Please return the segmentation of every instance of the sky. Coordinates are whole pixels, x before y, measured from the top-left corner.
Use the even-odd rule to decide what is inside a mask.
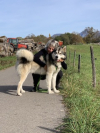
[[[20,37],[25,38],[26,36],[34,34],[35,36],[42,35],[49,37],[49,33],[52,37],[52,35],[57,34],[71,33],[75,32],[78,33],[82,32],[85,28],[90,27],[92,27],[97,30],[100,30],[100,0],[0,0],[0,36],[13,37]]]

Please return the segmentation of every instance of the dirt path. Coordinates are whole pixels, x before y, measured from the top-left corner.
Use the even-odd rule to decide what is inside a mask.
[[[29,75],[24,84],[24,87],[23,87],[26,91],[26,93],[21,96],[16,96],[16,91],[18,80],[18,76],[16,71],[14,67],[13,67],[8,68],[8,69],[0,71],[0,132],[3,133],[57,133],[56,129],[55,129],[62,121],[65,115],[64,107],[62,103],[62,99],[61,95],[56,94],[50,95],[46,93],[33,92],[29,92],[33,85],[32,77],[31,74]],[[40,85],[41,87],[45,88],[45,81],[42,81]]]

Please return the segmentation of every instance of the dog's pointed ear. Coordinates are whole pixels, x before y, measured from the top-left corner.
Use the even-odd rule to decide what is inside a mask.
[[[64,45],[63,50],[66,54],[66,46],[65,47]]]

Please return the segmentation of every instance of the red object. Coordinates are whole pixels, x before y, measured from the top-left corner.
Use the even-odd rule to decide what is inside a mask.
[[[59,41],[59,46],[62,46],[63,45],[63,41]]]
[[[9,45],[12,45],[14,49],[14,51],[18,49],[23,48],[28,49],[28,45],[22,44],[19,43],[17,38],[7,38],[7,42],[11,44]]]
[[[41,42],[38,42],[38,44],[41,44]]]
[[[19,49],[22,48],[26,48],[27,50],[27,45],[22,44],[18,44],[17,48]]]

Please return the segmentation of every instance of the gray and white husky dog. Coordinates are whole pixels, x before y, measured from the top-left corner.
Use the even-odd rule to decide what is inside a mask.
[[[58,62],[59,59],[61,59],[65,60],[66,58],[66,46],[62,47],[59,47],[51,53],[47,55],[46,59],[47,71],[42,67],[40,67],[37,63],[33,61],[34,56],[32,52],[28,50],[24,49],[21,49],[17,51],[16,55],[17,59],[16,66],[17,71],[20,78],[17,88],[17,95],[21,96],[23,92],[24,93],[25,93],[25,89],[24,91],[22,87],[23,85],[23,84],[27,77],[29,73],[39,74],[42,75],[46,75],[46,81],[48,92],[49,94],[53,94],[55,91],[55,93],[59,93],[59,90],[56,89],[56,77],[61,68],[61,62]],[[53,91],[50,89],[53,88]]]

